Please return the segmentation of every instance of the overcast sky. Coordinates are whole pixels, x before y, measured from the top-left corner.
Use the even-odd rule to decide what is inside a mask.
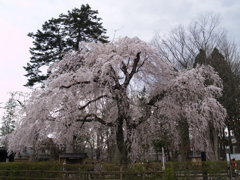
[[[0,58],[0,102],[7,101],[7,92],[16,91],[30,91],[22,86],[27,82],[27,78],[24,76],[25,72],[23,68],[30,59],[29,49],[32,45],[32,39],[26,35],[30,32],[36,32],[37,29],[41,29],[42,24],[53,17],[57,18],[61,13],[66,14],[68,10],[71,10],[76,7],[80,8],[82,4],[88,3],[93,10],[98,10],[100,19],[102,17],[103,27],[107,29],[107,34],[111,39],[114,37],[122,37],[127,36],[132,37],[136,36],[145,41],[148,42],[152,39],[155,32],[168,33],[168,31],[180,24],[187,25],[191,19],[195,17],[202,12],[209,12],[219,13],[222,18],[222,26],[228,31],[228,35],[232,37],[239,45],[240,39],[239,31],[240,27],[240,0],[0,0]]]

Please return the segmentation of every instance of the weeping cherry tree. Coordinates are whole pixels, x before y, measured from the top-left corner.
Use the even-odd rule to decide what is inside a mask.
[[[178,144],[180,131],[179,124],[183,121],[187,122],[191,130],[191,134],[194,139],[198,139],[198,143],[193,145],[207,149],[204,135],[206,127],[210,121],[219,128],[224,126],[223,122],[226,115],[224,108],[217,102],[216,98],[221,96],[222,83],[219,77],[210,66],[201,65],[197,65],[196,68],[180,72],[176,72],[174,66],[161,60],[156,54],[156,51],[144,42],[137,38],[130,38],[126,37],[110,43],[81,43],[79,51],[67,54],[63,60],[54,64],[51,68],[52,75],[47,80],[45,89],[38,89],[32,92],[32,96],[29,100],[23,111],[24,117],[19,121],[16,130],[9,136],[9,151],[20,152],[27,146],[37,147],[40,142],[47,136],[51,135],[57,145],[66,145],[66,152],[72,152],[71,145],[75,136],[83,136],[101,125],[110,128],[117,147],[120,153],[120,164],[127,165],[137,157],[141,150],[142,139],[149,139],[148,144],[152,143],[152,139],[158,130],[158,123],[164,123],[175,140],[175,144]],[[140,101],[138,97],[139,93],[144,87],[145,94],[144,99]]]

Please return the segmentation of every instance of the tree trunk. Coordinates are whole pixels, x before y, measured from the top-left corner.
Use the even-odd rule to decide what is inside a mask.
[[[65,152],[68,153],[73,153],[74,151],[74,139],[72,136],[72,139],[67,142],[66,143],[66,148]]]
[[[233,152],[233,147],[232,142],[231,129],[230,131],[229,127],[227,127],[228,131],[228,141],[231,155]]]
[[[234,153],[240,153],[240,130],[239,121],[235,119],[235,121],[234,134],[236,141],[236,152]]]
[[[130,164],[130,159],[129,154],[131,151],[131,145],[133,140],[132,139],[134,131],[133,127],[129,122],[131,121],[127,118],[120,118],[118,119],[116,135],[117,139],[117,146],[119,150],[120,154],[120,164],[123,166],[128,166],[129,162]],[[124,125],[124,120],[126,120],[126,126],[122,126]],[[126,133],[126,138],[124,135],[124,130]]]
[[[181,139],[179,150],[180,150],[181,157],[181,161],[186,161],[188,159],[189,155],[190,147],[189,130],[189,126],[187,122],[185,121],[181,121],[179,124],[180,133]]]
[[[226,158],[226,148],[227,144],[226,143],[225,130],[223,127],[221,130],[219,142],[219,148],[220,146],[219,151],[220,159],[223,160],[227,159]]]
[[[119,150],[120,154],[120,164],[124,166],[127,166],[129,163],[128,156],[128,152],[129,154],[128,149],[129,149],[124,138],[123,123],[123,119],[120,119],[118,122],[116,134],[117,142],[117,146]]]
[[[115,96],[117,101],[118,113],[118,117],[116,123],[116,130],[117,146],[119,150],[120,154],[120,164],[123,166],[128,166],[129,162],[130,164],[129,154],[131,151],[131,150],[133,127],[131,124],[132,117],[131,119],[131,117],[129,99],[126,92],[126,87],[123,86],[118,90],[122,93],[116,93]],[[124,137],[124,130],[126,133],[126,137]]]
[[[212,142],[213,147],[214,157],[214,161],[218,161],[219,159],[219,154],[218,139],[218,130],[214,128],[213,127],[212,133],[213,133],[212,137],[213,135],[213,144]]]

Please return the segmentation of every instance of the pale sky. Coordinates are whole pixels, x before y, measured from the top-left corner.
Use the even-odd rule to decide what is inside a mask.
[[[240,0],[40,0],[0,0],[0,56],[0,102],[4,102],[8,99],[7,92],[16,91],[29,91],[29,89],[22,86],[27,83],[27,78],[23,75],[27,73],[23,68],[30,59],[29,48],[32,47],[32,39],[26,35],[30,32],[35,32],[40,29],[43,23],[53,17],[57,18],[61,13],[66,14],[68,10],[75,8],[80,8],[82,4],[88,3],[93,10],[98,10],[98,16],[102,18],[103,26],[107,30],[107,34],[111,39],[114,37],[132,37],[136,36],[148,43],[153,37],[155,32],[168,33],[174,27],[180,24],[186,25],[195,17],[200,13],[205,12],[210,12],[219,13],[222,18],[222,26],[227,30],[230,37],[234,38],[237,44],[240,44],[240,37],[239,33],[240,25]]]

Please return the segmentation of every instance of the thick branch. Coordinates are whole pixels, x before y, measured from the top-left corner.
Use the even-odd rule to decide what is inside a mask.
[[[125,79],[124,85],[125,87],[128,86],[129,83],[133,76],[137,71],[136,72],[138,64],[140,60],[140,56],[141,52],[138,52],[135,59],[134,60],[133,66],[131,71],[130,74],[126,73],[125,74],[126,78]]]
[[[80,119],[75,120],[78,122],[85,122],[83,123],[88,122],[96,121],[104,125],[111,127],[113,127],[113,123],[111,122],[108,123],[103,120],[103,119],[98,117],[97,115],[93,114],[89,114],[84,117]]]
[[[110,75],[113,80],[114,80],[115,84],[113,87],[113,89],[120,89],[120,85],[118,80],[119,80],[113,67],[110,65],[111,73]]]
[[[76,82],[67,86],[64,85],[60,86],[60,90],[62,88],[67,88],[65,89],[72,87],[72,86],[82,84],[82,85],[85,84],[90,84],[90,81],[84,81],[80,82]]]
[[[146,113],[141,117],[139,118],[137,122],[133,123],[133,128],[135,128],[135,129],[141,124],[147,121],[148,119],[151,115],[151,106],[147,105],[146,109]]]
[[[97,101],[98,100],[99,100],[105,97],[109,97],[106,95],[102,95],[92,100],[88,101],[85,105],[78,108],[80,110],[82,110],[90,104]]]
[[[166,95],[166,91],[162,91],[162,92],[152,97],[147,104],[147,105],[154,106],[155,103],[160,100],[164,98],[163,97]]]
[[[128,76],[129,73],[128,73],[126,64],[122,61],[122,63],[121,61],[122,65],[120,69],[122,70],[126,77],[127,76]]]
[[[152,106],[154,106],[156,102],[162,99],[163,99],[164,95],[165,97],[166,91],[164,91],[152,97],[149,101],[145,106],[145,114],[141,117],[139,118],[137,122],[133,124],[133,128],[137,128],[138,126],[146,121],[147,121],[147,119],[151,116]]]

